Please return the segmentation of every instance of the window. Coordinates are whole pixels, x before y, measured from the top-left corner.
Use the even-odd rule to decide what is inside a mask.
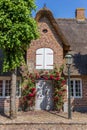
[[[0,79],[0,96],[2,96],[3,89],[2,82]]]
[[[36,69],[53,69],[53,50],[49,48],[41,48],[37,50],[36,53]]]
[[[9,80],[0,80],[0,96],[1,98],[8,97],[10,96],[11,86],[11,81]],[[20,96],[21,94],[20,80],[17,80],[16,91],[16,96]]]
[[[71,79],[71,97],[77,98],[81,98],[82,96],[82,81],[79,79]]]
[[[10,90],[11,81],[10,80],[6,80],[5,83],[5,96],[10,96],[10,92],[11,88]]]
[[[21,95],[21,89],[20,84],[20,80],[17,81],[16,90],[16,95],[19,96]]]

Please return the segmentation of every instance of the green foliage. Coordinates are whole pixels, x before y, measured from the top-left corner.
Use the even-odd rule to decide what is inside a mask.
[[[60,69],[57,69],[56,67],[51,71],[44,71],[38,72],[38,71],[35,73],[30,73],[29,75],[29,73],[25,76],[23,77],[25,82],[24,82],[22,90],[22,94],[21,103],[23,110],[27,108],[27,107],[31,108],[29,107],[34,106],[35,100],[36,88],[35,90],[36,86],[36,80],[51,80],[53,81],[53,85],[54,89],[53,93],[54,109],[60,111],[62,109],[63,105],[66,92],[66,81],[63,75],[62,74],[63,70],[63,66],[61,66]]]
[[[36,91],[35,84],[35,80],[31,79],[33,78],[28,78],[28,80],[24,86],[23,85],[22,92],[22,96],[20,100],[21,101],[20,106],[21,104],[22,110],[24,110],[25,112],[26,109],[31,110],[29,109],[35,105],[35,99]]]
[[[13,70],[15,68],[20,66],[24,61],[24,55],[26,50],[29,45],[30,42],[38,37],[38,33],[37,26],[36,22],[32,16],[32,11],[35,10],[36,6],[35,5],[35,1],[33,0],[0,0],[0,47],[3,51],[4,55],[4,64],[3,69],[4,67],[4,71]]]

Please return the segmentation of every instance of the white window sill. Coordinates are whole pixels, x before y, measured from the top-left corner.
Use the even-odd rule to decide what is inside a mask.
[[[10,99],[10,96],[5,96],[7,97],[3,96],[0,96],[0,99]],[[20,98],[22,96],[16,96],[16,98]]]

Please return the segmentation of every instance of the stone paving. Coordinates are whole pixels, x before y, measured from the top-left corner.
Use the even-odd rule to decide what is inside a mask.
[[[48,111],[49,112],[45,111],[30,111],[26,112],[18,112],[17,114],[17,118],[12,120],[8,117],[10,116],[8,116],[0,114],[0,124],[13,123],[35,123],[33,124],[38,123],[51,123],[49,124],[56,123],[54,124],[59,123],[72,123],[77,124],[81,123],[83,124],[87,124],[87,113],[72,112],[72,119],[68,119],[68,114],[66,113],[61,112],[59,113],[60,112]]]
[[[17,118],[13,120],[10,119],[9,116],[3,115],[1,113],[0,118],[0,130],[87,130],[87,113],[83,113],[73,112],[72,115],[72,119],[68,119],[67,116],[69,114],[65,113],[61,112],[61,113],[50,111],[51,112],[43,111],[31,111],[27,112],[18,112],[17,114]]]

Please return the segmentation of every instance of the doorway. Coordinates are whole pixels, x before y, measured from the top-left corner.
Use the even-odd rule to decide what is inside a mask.
[[[53,85],[51,80],[37,80],[36,83],[36,95],[35,106],[35,110],[52,110],[53,108]]]

